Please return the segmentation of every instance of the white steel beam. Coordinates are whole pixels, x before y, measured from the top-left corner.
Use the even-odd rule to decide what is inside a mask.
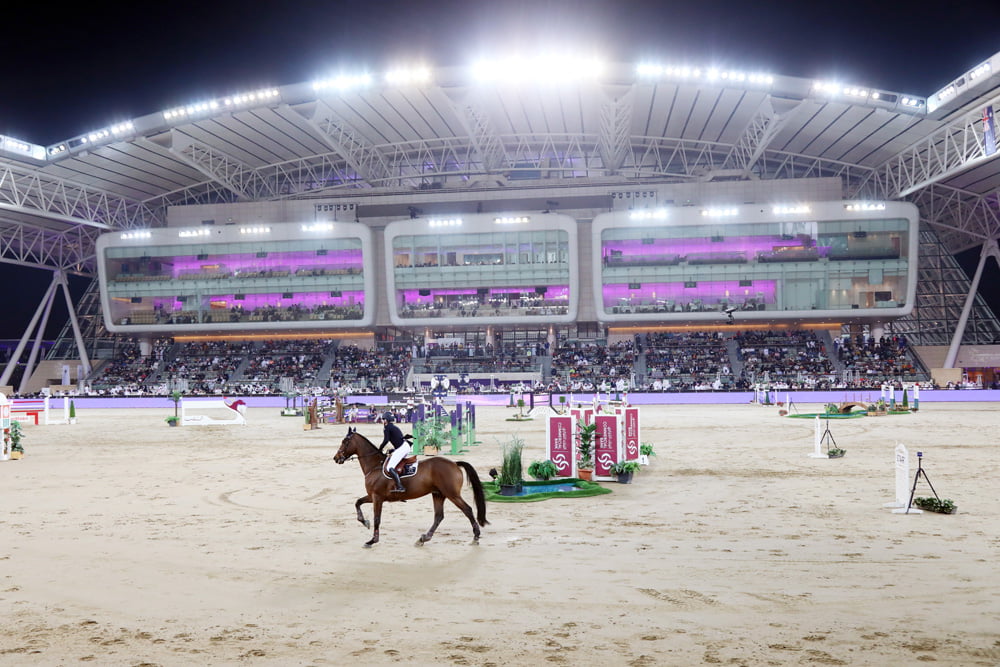
[[[321,101],[316,106],[314,113],[307,120],[325,142],[344,159],[360,180],[372,182],[385,181],[393,176],[391,165],[378,148],[369,141],[325,103]]]
[[[488,114],[473,103],[464,102],[455,104],[456,112],[464,127],[468,133],[471,146],[478,157],[477,162],[482,165],[482,170],[487,174],[493,174],[507,166],[509,162],[504,143],[494,131]]]
[[[101,229],[122,229],[152,226],[158,217],[140,202],[106,192],[65,179],[58,178],[26,167],[0,163],[0,204],[3,208],[65,223],[95,227]]]
[[[873,174],[878,191],[884,193],[882,198],[897,199],[905,197],[928,186],[942,182],[975,166],[994,159],[999,153],[987,154],[981,111],[976,110],[942,126],[880,165]],[[1000,107],[1000,97],[996,97],[979,105],[980,110],[990,105]]]
[[[633,100],[633,87],[626,94],[603,103],[600,108],[600,135],[598,143],[598,150],[606,175],[615,175],[630,156],[631,145],[629,132],[634,109]]]

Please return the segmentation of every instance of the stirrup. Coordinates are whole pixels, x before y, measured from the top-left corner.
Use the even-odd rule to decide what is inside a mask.
[[[405,487],[399,486],[401,487],[394,488],[390,490],[390,493],[403,493],[406,491]]]

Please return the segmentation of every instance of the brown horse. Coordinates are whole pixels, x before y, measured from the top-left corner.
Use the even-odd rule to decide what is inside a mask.
[[[480,535],[480,526],[487,526],[485,496],[481,481],[472,465],[463,461],[455,462],[445,458],[433,457],[420,462],[416,475],[402,479],[406,490],[402,493],[390,493],[396,484],[382,473],[382,469],[386,456],[370,441],[351,427],[348,433],[334,457],[335,463],[342,464],[352,456],[356,456],[364,474],[367,495],[356,500],[357,520],[367,528],[371,526],[361,511],[361,505],[369,502],[373,503],[374,519],[374,532],[372,538],[363,545],[368,548],[379,541],[379,533],[382,505],[385,501],[399,501],[417,498],[429,494],[433,497],[434,521],[429,530],[420,537],[416,544],[421,546],[432,538],[444,515],[444,502],[446,498],[462,510],[472,525],[474,537],[473,543],[477,545]],[[462,499],[463,468],[467,474],[473,491],[477,512],[475,518],[470,506]]]

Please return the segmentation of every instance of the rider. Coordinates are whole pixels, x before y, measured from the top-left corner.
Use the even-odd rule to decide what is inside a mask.
[[[388,472],[392,477],[396,485],[392,492],[397,493],[406,492],[395,466],[410,453],[412,448],[400,429],[394,422],[394,416],[389,410],[381,416],[384,423],[384,439],[379,448],[380,453],[387,444],[391,443],[394,449],[390,455],[386,468]]]

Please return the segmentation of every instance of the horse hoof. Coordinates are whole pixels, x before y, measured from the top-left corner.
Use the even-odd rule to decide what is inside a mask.
[[[364,543],[363,546],[363,548],[368,549],[372,548],[372,544],[370,543]]]
[[[421,547],[425,545],[425,541],[422,537],[415,542],[415,546]]]
[[[363,520],[365,521],[362,521],[363,526],[367,529],[370,529],[370,522],[367,520]]]

